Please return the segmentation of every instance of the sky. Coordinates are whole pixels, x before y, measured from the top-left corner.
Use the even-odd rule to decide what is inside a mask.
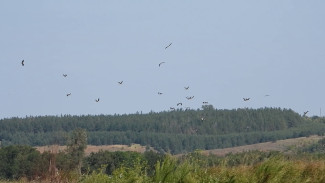
[[[325,116],[325,86],[323,82],[325,70],[325,10],[325,1],[285,0],[264,1],[256,0],[241,1],[209,0],[204,1],[184,0],[174,1],[170,0],[160,1],[145,0],[131,1],[104,0],[86,1],[67,1],[61,0],[51,1],[34,0],[30,1],[0,1],[0,119],[15,117],[55,115],[72,115],[125,114],[167,111],[172,107],[198,109],[205,101],[219,109],[279,107],[293,110],[300,114],[308,110],[307,116],[320,115]],[[195,96],[190,100],[186,100],[187,96]],[[251,98],[247,102],[242,98]],[[24,59],[24,67],[20,64]],[[99,103],[94,101],[100,97]],[[189,85],[189,90],[183,89]],[[180,101],[183,105],[177,106]]]

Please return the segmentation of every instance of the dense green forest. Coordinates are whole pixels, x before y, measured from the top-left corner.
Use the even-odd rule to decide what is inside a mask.
[[[268,108],[252,109],[244,108],[228,110],[224,109],[216,109],[211,105],[204,105],[202,109],[192,110],[181,110],[158,112],[151,112],[147,114],[135,113],[137,114],[109,115],[93,115],[73,116],[69,115],[55,116],[46,116],[4,119],[0,119],[0,138],[2,147],[14,144],[37,146],[56,144],[65,145],[68,133],[78,128],[86,129],[88,137],[88,144],[97,145],[126,144],[137,143],[143,145],[150,146],[161,152],[179,153],[190,152],[196,149],[212,149],[229,147],[297,137],[308,136],[314,134],[323,135],[325,131],[325,118],[315,117],[310,118],[304,117],[290,109],[272,108]]]

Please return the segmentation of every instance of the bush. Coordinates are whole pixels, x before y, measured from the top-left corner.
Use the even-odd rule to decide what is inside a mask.
[[[25,177],[30,180],[44,175],[47,169],[44,170],[44,167],[48,167],[48,163],[44,156],[41,156],[40,152],[34,148],[27,146],[15,145],[7,146],[0,149],[0,179],[11,179],[9,180],[17,179],[15,180]]]

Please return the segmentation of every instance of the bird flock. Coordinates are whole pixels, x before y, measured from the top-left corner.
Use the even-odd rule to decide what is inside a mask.
[[[188,100],[190,100],[194,99],[194,96],[186,96],[185,98]],[[159,69],[163,64],[166,64],[166,62],[160,62],[158,65]],[[182,102],[181,102],[176,103],[177,108],[179,106],[183,106],[183,104]],[[246,102],[248,101],[252,98],[245,98],[244,96],[243,101]],[[203,101],[202,103],[203,105],[207,105],[210,103],[207,101]],[[169,109],[173,111],[174,110],[176,110],[177,109],[173,106],[169,107]],[[173,43],[169,43],[165,48],[165,50],[169,48],[172,44]],[[121,85],[122,85],[124,81],[122,79],[121,81],[117,81],[118,84]],[[100,98],[99,97],[94,100],[96,103],[100,102]],[[22,66],[25,66],[25,60],[22,60],[21,63]],[[189,90],[190,88],[190,86],[185,86],[184,88],[185,90]],[[302,116],[305,117],[309,111],[305,111]],[[62,75],[64,78],[68,77],[68,74],[64,73],[66,74],[62,74]],[[67,97],[71,96],[72,95],[71,93],[67,93],[66,96]],[[189,110],[191,108],[189,107],[185,107],[185,110]],[[158,94],[159,95],[163,95],[163,93],[159,91]],[[269,97],[270,95],[266,94],[265,97]],[[202,117],[201,119],[203,122],[204,118],[204,117]]]

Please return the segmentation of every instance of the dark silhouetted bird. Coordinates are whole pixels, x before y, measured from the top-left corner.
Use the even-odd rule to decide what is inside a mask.
[[[66,96],[70,96],[71,94],[72,93],[68,93],[67,95],[66,93]]]
[[[185,98],[189,100],[194,98],[194,96],[189,96]]]
[[[158,92],[158,95],[162,95],[164,93]]]
[[[99,102],[100,99],[98,98],[99,99],[95,99],[95,102]]]
[[[181,103],[177,103],[177,106],[181,105],[182,107],[182,103],[180,102]]]
[[[203,104],[207,104],[209,103],[204,101]]]
[[[117,82],[120,84],[121,84],[124,82],[122,81]]]
[[[166,62],[161,62],[160,64],[159,62],[159,67],[163,64]]]
[[[303,116],[307,116],[305,115],[310,111],[305,111],[303,115]]]
[[[64,77],[67,77],[67,74],[63,74]]]
[[[244,101],[246,101],[250,100],[250,98],[243,98]]]
[[[172,43],[169,44],[169,45],[164,48],[166,49],[172,45]]]
[[[174,107],[170,107],[170,110],[175,110],[175,108]]]
[[[184,86],[185,90],[187,90],[189,89],[189,86],[185,87]]]
[[[24,60],[22,60],[21,63],[22,66],[24,66]]]

